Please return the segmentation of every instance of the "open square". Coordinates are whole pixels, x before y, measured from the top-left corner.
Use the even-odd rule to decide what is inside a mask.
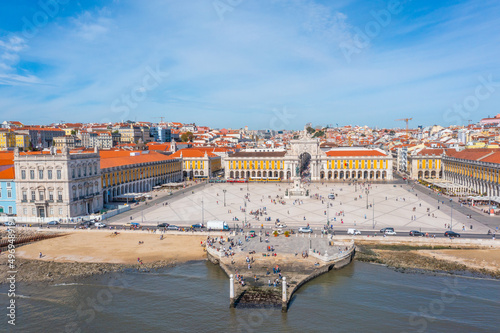
[[[451,211],[449,206],[444,207],[435,200],[404,185],[396,184],[372,184],[368,187],[361,184],[347,183],[314,183],[305,185],[311,197],[304,199],[284,199],[285,190],[292,185],[285,183],[223,183],[219,184],[208,184],[203,188],[172,198],[166,198],[167,206],[159,203],[141,212],[132,211],[116,219],[114,224],[130,222],[129,215],[133,216],[134,221],[149,225],[165,222],[180,226],[186,226],[211,220],[225,220],[231,228],[244,226],[245,221],[256,228],[262,225],[266,228],[273,228],[277,220],[294,229],[308,224],[316,230],[322,229],[328,220],[335,230],[344,230],[354,228],[364,231],[376,231],[386,227],[394,227],[398,231],[420,230],[424,232],[440,233],[445,231],[451,222]],[[473,224],[473,232],[486,232],[487,228],[480,223],[467,219],[463,214],[453,211],[453,230],[470,231],[470,224]],[[335,193],[335,200],[327,199],[330,193]]]

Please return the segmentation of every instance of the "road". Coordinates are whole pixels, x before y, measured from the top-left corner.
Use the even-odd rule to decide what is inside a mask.
[[[60,229],[70,230],[80,228],[79,224],[62,224],[55,226],[53,225],[49,226],[45,224],[43,225],[37,224],[32,226],[32,228],[41,228],[44,230],[57,229],[62,230]],[[457,231],[461,236],[461,238],[474,239],[491,239],[493,235],[470,233],[461,233]],[[246,233],[252,230],[258,232],[262,230],[269,233],[278,228],[269,228],[267,225],[264,230],[258,227],[241,228],[236,231]],[[382,236],[379,230],[361,230],[361,236],[371,235],[369,236]],[[343,229],[334,228],[335,235],[347,235],[347,228]],[[397,232],[397,237],[404,237],[415,238],[414,236],[410,236],[408,231]],[[443,232],[440,233],[428,234],[437,238],[446,238]],[[156,229],[156,225],[143,224],[142,229]],[[320,234],[322,229],[321,227],[313,227],[313,234]],[[128,227],[120,226],[112,226],[113,230],[118,230],[129,229]],[[176,225],[180,228],[184,228],[189,231],[190,226],[186,225]],[[283,228],[282,231],[291,230],[297,232],[298,228]],[[207,232],[206,228],[201,229],[196,229],[195,233],[200,231]],[[110,230],[109,227],[104,228],[100,228],[104,231],[102,232]],[[95,226],[89,229],[96,230]],[[168,233],[171,231],[167,230],[164,232]],[[233,227],[231,230],[235,230]],[[425,230],[421,231],[425,233]],[[390,235],[385,237],[391,237]]]

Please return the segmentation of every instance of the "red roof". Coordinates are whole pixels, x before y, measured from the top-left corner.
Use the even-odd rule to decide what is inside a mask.
[[[387,155],[377,150],[367,150],[369,149],[361,150],[346,150],[340,149],[342,150],[333,150],[326,152],[326,155],[329,156],[339,157],[344,156],[348,157],[353,156],[387,156]]]
[[[120,166],[126,165],[156,162],[172,160],[173,158],[169,156],[154,152],[150,152],[147,154],[142,154],[135,156],[130,156],[130,151],[128,156],[123,156],[103,158],[101,157],[100,168],[102,169]]]
[[[182,153],[182,157],[184,157],[201,158],[205,156],[205,151],[197,149],[189,148],[185,148],[187,149],[182,149],[178,151],[171,155],[170,156],[178,158]],[[216,155],[212,153],[207,151],[207,156],[212,157],[214,157],[218,155]]]
[[[437,149],[425,148],[427,149],[423,149],[416,154],[420,156],[427,155],[432,155],[434,156],[441,155],[447,150],[438,148]]]
[[[11,164],[9,165],[1,165],[0,168],[0,179],[11,180],[15,178],[14,166]]]
[[[451,149],[446,152],[448,156],[460,159],[479,161],[485,161],[485,158],[490,155],[500,152],[500,149],[491,149],[479,148],[477,149],[467,149],[460,151],[453,150]]]

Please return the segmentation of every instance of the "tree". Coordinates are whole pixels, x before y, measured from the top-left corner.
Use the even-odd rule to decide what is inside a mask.
[[[325,135],[324,131],[320,130],[322,131],[319,131],[315,133],[314,132],[313,138],[318,137],[323,137]]]
[[[182,143],[183,142],[192,142],[194,136],[193,133],[188,131],[188,132],[183,133],[181,136]]]
[[[315,132],[315,128],[314,130],[313,128],[309,126],[309,127],[306,128],[306,131],[309,133],[307,134],[311,134]]]
[[[76,131],[75,130],[71,130],[71,135],[76,135]]]

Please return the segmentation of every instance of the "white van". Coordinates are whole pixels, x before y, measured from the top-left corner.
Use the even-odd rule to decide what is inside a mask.
[[[347,232],[348,235],[359,235],[362,233],[359,230],[351,228],[349,228]]]

